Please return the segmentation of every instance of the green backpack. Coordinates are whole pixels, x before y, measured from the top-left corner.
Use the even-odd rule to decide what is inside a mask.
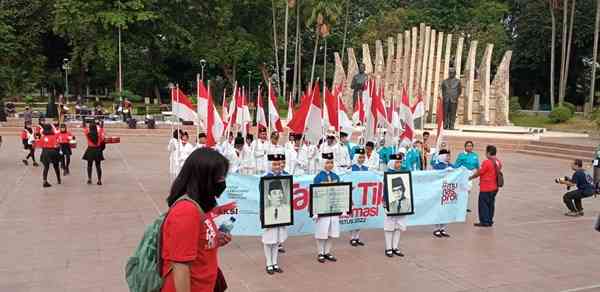
[[[127,283],[131,292],[160,292],[164,279],[161,275],[162,260],[161,255],[161,249],[162,227],[168,212],[161,215],[152,223],[146,227],[144,234],[133,255],[128,260],[125,269],[125,274]],[[196,202],[186,195],[184,195],[177,200],[173,206],[178,202],[182,200],[187,200],[193,202],[198,208],[201,214],[204,213],[201,208]]]

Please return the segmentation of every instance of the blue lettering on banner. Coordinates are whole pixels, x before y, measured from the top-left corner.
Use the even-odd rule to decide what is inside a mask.
[[[408,217],[408,226],[429,225],[443,223],[464,222],[466,217],[466,211],[468,199],[468,178],[472,172],[462,167],[458,169],[450,169],[412,172],[415,214]],[[353,208],[350,213],[340,217],[341,232],[356,229],[382,229],[385,212],[383,205],[383,174],[369,171],[340,173],[341,181],[353,183]],[[219,204],[233,200],[237,202],[238,208],[232,211],[229,215],[236,217],[235,227],[232,231],[233,235],[250,236],[258,236],[262,234],[259,212],[259,176],[228,175],[227,180],[227,189],[219,200]],[[288,226],[288,233],[290,236],[314,234],[314,220],[309,217],[309,187],[313,180],[313,175],[294,176],[293,194],[294,226]]]

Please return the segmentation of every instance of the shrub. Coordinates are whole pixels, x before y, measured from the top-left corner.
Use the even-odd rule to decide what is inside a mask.
[[[554,123],[558,123],[565,122],[572,118],[573,117],[573,113],[569,108],[565,106],[559,105],[553,109],[548,117]]]
[[[519,97],[517,96],[511,96],[509,102],[509,112],[512,113],[516,113],[520,110],[522,109],[522,108],[519,101]]]
[[[600,108],[599,108],[595,110],[591,113],[591,119],[595,124],[598,129],[600,129]]]
[[[34,101],[34,100],[33,96],[29,95],[28,95],[24,97],[24,102],[29,105],[31,105]]]
[[[122,98],[123,99],[128,99],[129,101],[137,103],[145,101],[144,100],[143,96],[137,95],[128,90],[123,90],[120,96],[118,92],[116,92],[116,91],[112,93],[111,94],[115,101],[118,101],[121,96]]]
[[[560,104],[559,105],[559,106],[563,106],[569,109],[572,114],[574,115],[576,111],[576,106],[573,104],[569,102],[564,102]]]

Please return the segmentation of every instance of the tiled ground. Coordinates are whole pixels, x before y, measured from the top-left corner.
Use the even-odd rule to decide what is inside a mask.
[[[500,156],[505,162],[506,187],[498,196],[496,226],[492,229],[476,229],[472,226],[474,215],[470,215],[466,224],[451,224],[452,239],[434,240],[428,227],[411,228],[402,236],[401,245],[408,257],[387,259],[383,254],[383,236],[380,230],[362,232],[367,247],[358,249],[348,246],[346,235],[335,243],[334,249],[340,261],[334,264],[318,264],[314,257],[315,244],[311,237],[290,238],[286,243],[288,253],[280,257],[285,273],[275,277],[264,274],[262,249],[259,238],[235,238],[231,245],[221,250],[221,262],[232,291],[272,292],[279,291],[520,291],[600,291],[600,234],[592,229],[593,221],[600,211],[600,198],[584,200],[586,217],[565,218],[561,197],[563,189],[553,183],[553,178],[569,174],[568,162],[501,152]],[[0,292],[38,291],[127,291],[123,275],[124,263],[137,243],[146,224],[165,208],[164,202],[168,189],[166,137],[123,137],[122,144],[109,146],[106,155],[104,186],[86,186],[81,159],[82,149],[76,149],[71,174],[62,185],[41,189],[41,168],[25,167],[19,162],[23,154],[16,136],[5,136],[0,152]]]

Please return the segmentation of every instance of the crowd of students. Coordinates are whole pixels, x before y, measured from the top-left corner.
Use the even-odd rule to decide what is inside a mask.
[[[34,167],[40,166],[36,160],[36,149],[40,149],[41,153],[38,160],[43,164],[42,179],[43,181],[42,186],[46,188],[53,186],[48,182],[48,173],[51,167],[53,168],[56,178],[57,185],[62,183],[62,176],[68,176],[70,172],[71,157],[74,149],[77,145],[75,136],[70,132],[65,124],[55,124],[48,122],[43,118],[39,118],[38,125],[33,126],[30,120],[25,121],[23,129],[20,136],[26,155],[22,162],[25,166],[29,165],[30,158]],[[105,131],[101,121],[92,120],[84,124],[83,132],[87,143],[87,147],[82,159],[87,161],[87,184],[92,184],[92,167],[95,165],[97,177],[97,184],[102,186],[102,170],[101,163],[104,159],[103,152],[105,148]]]

